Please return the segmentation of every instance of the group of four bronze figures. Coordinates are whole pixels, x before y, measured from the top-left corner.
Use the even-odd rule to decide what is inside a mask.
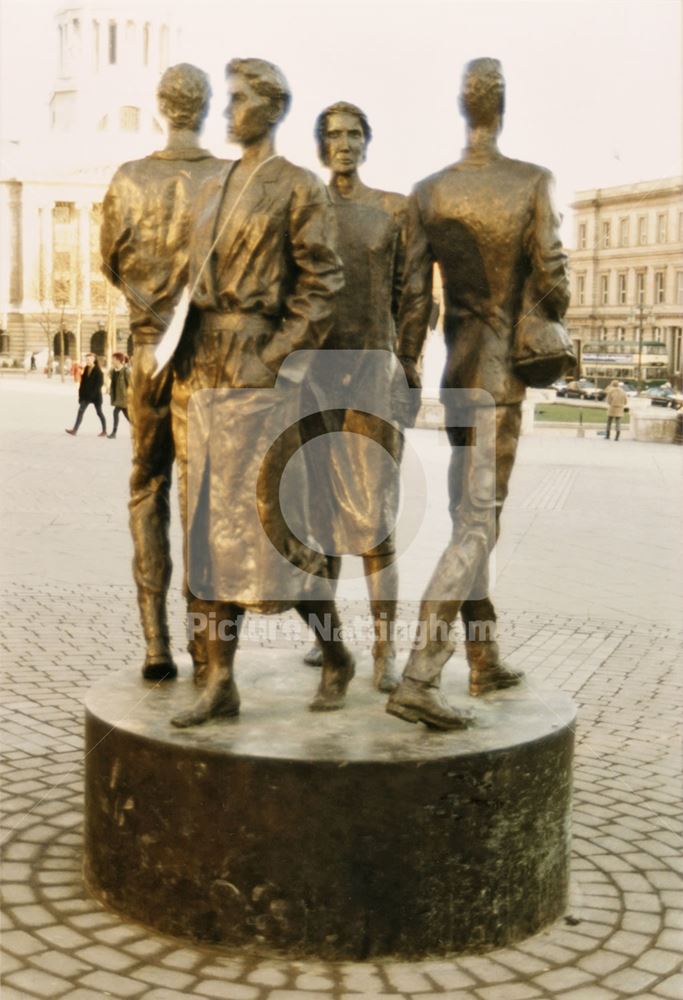
[[[503,157],[496,146],[504,109],[504,82],[498,61],[480,58],[466,66],[460,100],[469,135],[462,160],[417,184],[410,198],[365,187],[358,175],[372,131],[361,109],[341,101],[320,113],[315,130],[321,161],[331,172],[330,186],[275,153],[274,136],[292,98],[280,69],[260,59],[233,59],[228,65],[228,138],[243,148],[239,161],[219,160],[198,145],[211,93],[205,73],[185,63],[171,68],[161,78],[157,98],[170,130],[166,149],[120,167],[105,198],[101,243],[105,273],[127,298],[134,344],[130,407],[133,441],[130,511],[136,585],[146,646],[143,676],[150,680],[173,679],[177,674],[170,647],[166,602],[171,572],[169,534],[171,467],[176,463],[186,549],[205,554],[201,572],[184,581],[190,615],[212,614],[225,628],[195,633],[190,642],[198,697],[192,708],[171,720],[182,728],[240,712],[233,664],[244,611],[279,612],[294,607],[305,620],[327,621],[307,659],[323,666],[312,710],[340,709],[355,668],[352,655],[334,635],[339,622],[333,599],[342,550],[335,550],[334,512],[329,512],[327,557],[300,539],[277,512],[282,469],[308,437],[295,409],[315,378],[288,361],[296,351],[336,351],[331,369],[341,381],[363,381],[362,351],[380,351],[393,362],[363,386],[369,398],[388,392],[396,368],[412,390],[420,389],[418,368],[432,309],[432,270],[437,263],[442,277],[447,358],[442,386],[468,392],[488,414],[494,452],[474,448],[475,428],[443,397],[452,452],[449,485],[453,532],[420,607],[421,636],[399,678],[391,630],[399,592],[393,524],[398,498],[398,475],[380,479],[364,441],[373,439],[399,464],[402,445],[401,421],[379,420],[361,406],[331,407],[319,416],[323,433],[342,432],[347,475],[337,469],[337,490],[371,543],[362,553],[375,629],[373,684],[390,695],[386,710],[397,717],[441,729],[464,728],[473,716],[448,704],[439,690],[442,668],[453,651],[452,626],[462,616],[473,696],[516,684],[522,676],[500,662],[486,574],[520,434],[524,384],[512,363],[513,339],[524,297],[531,295],[551,321],[560,321],[568,303],[566,264],[550,195],[551,175],[541,167]],[[190,433],[191,402],[202,390],[240,389],[240,408],[224,408],[202,437]],[[311,600],[304,588],[294,597],[284,578],[280,600],[272,562],[262,556],[264,527],[271,547],[286,555],[279,565],[328,580],[328,590]],[[191,305],[173,359],[158,372],[159,351],[183,289],[190,289]],[[221,566],[238,567],[237,584],[221,587]],[[291,393],[271,394],[282,365]],[[284,429],[279,448],[268,447],[274,421]],[[256,525],[246,513],[255,498],[262,518]],[[200,468],[199,488],[187,485]],[[488,492],[479,488],[490,470]]]

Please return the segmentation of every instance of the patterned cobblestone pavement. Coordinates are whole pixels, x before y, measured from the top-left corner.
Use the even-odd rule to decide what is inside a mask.
[[[129,441],[98,441],[93,423],[75,441],[61,431],[74,419],[75,389],[28,380],[24,384],[0,382],[0,461],[4,478],[0,541],[5,554],[0,570],[6,581],[0,649],[4,679],[0,710],[3,867],[2,1000],[33,998],[175,1000],[186,997],[250,1000],[430,997],[452,1000],[683,998],[683,921],[679,739],[681,638],[675,628],[681,609],[680,449],[623,440],[616,446],[596,437],[534,436],[522,439],[498,553],[497,588],[505,653],[536,680],[571,692],[578,704],[571,900],[565,918],[519,945],[481,955],[412,962],[328,963],[278,960],[253,953],[227,953],[166,938],[104,910],[85,893],[81,878],[83,727],[82,699],[89,686],[110,670],[137,669],[140,643],[130,576],[130,551],[125,508]],[[425,462],[436,461],[439,444],[424,431],[419,448]],[[343,619],[366,614],[365,602],[343,607]],[[443,535],[445,510],[434,526],[436,550]],[[414,621],[415,608],[402,607],[404,622]],[[180,623],[182,609],[177,599],[170,620]],[[269,643],[287,642],[283,629]],[[178,563],[177,518],[173,542]],[[361,672],[354,684],[369,683]]]
[[[169,1000],[190,996],[239,1000],[316,1000],[328,996],[476,998],[498,1000],[556,997],[566,1000],[604,1000],[621,997],[682,997],[683,906],[678,812],[677,687],[674,677],[678,637],[660,626],[518,614],[503,621],[510,661],[524,665],[534,678],[570,691],[581,707],[576,758],[571,904],[565,919],[515,947],[474,956],[410,963],[354,963],[286,962],[252,954],[220,952],[173,941],[105,911],[85,894],[81,879],[82,772],[82,696],[94,679],[134,662],[139,648],[135,629],[125,629],[134,619],[133,599],[128,587],[49,588],[20,587],[3,611],[8,626],[2,653],[16,663],[3,704],[4,750],[2,764],[4,863],[4,1000],[28,997],[61,997],[77,1000],[111,997]],[[119,634],[111,635],[111,620],[123,623]]]

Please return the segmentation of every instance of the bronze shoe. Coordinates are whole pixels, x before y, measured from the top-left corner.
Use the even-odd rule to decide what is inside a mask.
[[[187,728],[202,724],[212,718],[227,718],[239,716],[240,707],[240,697],[234,681],[231,677],[221,679],[206,687],[193,706],[188,710],[180,713],[171,719],[172,725],[178,728]]]
[[[499,663],[498,665],[477,670],[471,668],[469,684],[469,694],[475,697],[487,694],[493,691],[514,686],[520,683],[524,677],[524,673],[510,668],[503,663]]]
[[[172,680],[176,679],[178,672],[177,667],[169,653],[167,656],[153,656],[148,655],[145,660],[142,670],[143,679],[151,681],[159,681]]]
[[[322,676],[318,690],[308,708],[312,711],[331,711],[340,709],[344,707],[347,688],[355,673],[355,661],[349,652],[345,658],[345,662],[333,665],[323,661]]]
[[[397,669],[394,648],[389,644],[380,645],[376,644],[373,648],[373,685],[376,690],[385,693],[392,693],[398,688],[400,681],[400,676]]]
[[[474,722],[474,715],[466,710],[456,710],[450,706],[438,688],[422,681],[415,680],[405,676],[396,690],[389,698],[385,709],[388,713],[411,723],[422,722],[430,728],[441,730],[464,729]]]

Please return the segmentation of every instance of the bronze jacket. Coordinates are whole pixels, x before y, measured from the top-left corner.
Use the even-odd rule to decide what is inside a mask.
[[[158,151],[143,159],[123,164],[117,171],[105,196],[100,241],[104,274],[126,297],[130,313],[130,327],[136,343],[156,343],[163,333],[187,279],[188,246],[192,206],[198,190],[205,180],[224,168],[225,163],[201,148]]]
[[[330,331],[335,296],[344,284],[342,264],[336,252],[336,235],[329,197],[323,183],[313,174],[279,156],[259,170],[235,208],[208,261],[207,254],[226,217],[222,203],[232,164],[205,184],[198,201],[190,251],[190,287],[195,286],[192,302],[196,308],[223,313],[254,314],[271,323],[272,331],[259,349],[260,358],[275,373],[286,356],[298,349],[313,349],[322,345]]]
[[[515,324],[518,320],[525,281],[532,282],[533,295],[551,318],[562,318],[569,301],[566,259],[559,237],[559,219],[554,210],[551,197],[552,175],[545,169],[529,163],[509,159],[496,152],[478,153],[467,151],[462,160],[419,183],[410,197],[405,285],[400,314],[398,354],[417,360],[423,345],[432,304],[432,266],[435,261],[441,270],[445,305],[444,328],[447,351],[443,385],[449,388],[480,388],[490,393],[497,405],[515,403],[524,398],[525,386],[512,371],[511,356]]]
[[[396,350],[396,323],[402,287],[405,252],[407,198],[402,195],[369,188],[363,186],[353,198],[343,198],[330,191],[337,231],[339,252],[343,262],[345,283],[335,300],[333,327],[325,346],[338,349],[377,349]]]

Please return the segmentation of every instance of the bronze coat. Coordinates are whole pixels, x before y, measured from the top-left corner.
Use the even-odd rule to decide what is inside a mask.
[[[511,362],[514,328],[519,316],[524,282],[531,276],[536,295],[549,315],[562,316],[569,302],[566,260],[559,237],[559,221],[551,200],[552,176],[546,169],[492,152],[478,153],[466,152],[462,160],[419,183],[410,197],[405,289],[401,307],[399,355],[416,360],[422,348],[431,308],[432,266],[435,261],[441,270],[445,307],[444,328],[448,357],[442,385],[449,388],[480,388],[490,393],[496,404],[518,403],[525,397],[525,384],[513,374]]]
[[[293,535],[278,514],[278,488],[285,455],[299,447],[291,435],[271,457],[267,475],[259,477],[265,451],[298,416],[300,388],[295,381],[274,389],[278,368],[293,350],[318,348],[330,331],[334,298],[344,281],[334,242],[334,226],[326,189],[315,176],[279,157],[259,170],[234,212],[198,282],[187,327],[177,353],[173,403],[174,432],[183,506],[187,502],[188,562],[189,586],[197,596],[236,604],[264,612],[276,612],[303,600],[306,572],[322,570],[323,556]],[[206,184],[200,194],[191,244],[190,280],[193,284],[223,220],[223,195],[229,169]],[[306,523],[306,490],[301,490],[301,523]],[[202,392],[193,400],[188,428],[188,401],[197,390],[215,390],[215,394]],[[242,389],[237,407],[232,405],[231,389]]]
[[[316,502],[313,508],[313,530],[328,554],[383,554],[393,551],[393,528],[398,510],[399,490],[398,464],[401,452],[401,437],[395,425],[376,419],[390,399],[395,370],[396,324],[403,279],[407,199],[401,195],[360,186],[349,199],[330,190],[346,284],[335,299],[333,326],[324,348],[340,351],[386,351],[386,358],[376,355],[365,365],[359,357],[346,361],[341,353],[332,365],[329,356],[321,355],[320,364],[314,364],[314,387],[321,410],[328,410],[324,423],[327,432],[337,432],[312,446],[311,477],[314,481]],[[346,378],[353,406],[338,410],[339,396],[326,404],[327,389],[337,390]]]
[[[123,164],[116,172],[104,200],[100,241],[104,274],[126,297],[130,312],[130,327],[136,343],[156,343],[164,331],[187,278],[188,251],[192,205],[198,189],[210,177],[223,170],[226,164],[202,148],[158,151],[143,159]]]

